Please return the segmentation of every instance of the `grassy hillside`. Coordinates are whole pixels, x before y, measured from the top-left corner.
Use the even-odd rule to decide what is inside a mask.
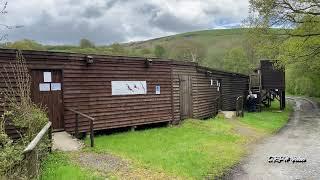
[[[245,34],[248,29],[219,29],[215,30],[208,30],[191,32],[143,41],[119,44],[117,43],[111,45],[97,46],[91,45],[87,47],[81,46],[81,42],[79,45],[44,45],[32,40],[23,40],[10,43],[4,47],[9,48],[56,51],[85,53],[117,55],[153,57],[157,57],[155,50],[156,46],[159,45],[163,47],[165,52],[161,57],[179,60],[186,60],[185,54],[190,55],[190,46],[197,49],[197,53],[201,55],[201,64],[207,66],[222,69],[225,55],[233,48],[237,48],[242,47],[245,39]]]
[[[202,48],[205,48],[205,57],[203,62],[203,66],[204,65],[212,67],[221,68],[222,67],[223,59],[227,52],[233,48],[237,48],[242,47],[244,42],[247,29],[221,29],[217,30],[210,30],[191,32],[176,35],[143,41],[124,44],[125,48],[133,49],[137,51],[147,49],[152,52],[156,46],[156,45],[160,45],[164,47],[168,51],[173,51],[175,48],[169,48],[175,45],[173,44],[180,43],[187,43],[191,41],[201,45]],[[170,52],[167,52],[167,57],[175,59],[170,54]]]

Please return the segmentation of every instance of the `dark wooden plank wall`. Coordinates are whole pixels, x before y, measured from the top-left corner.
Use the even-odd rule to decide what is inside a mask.
[[[222,94],[221,100],[222,104],[222,110],[235,110],[236,104],[236,98],[239,96],[246,96],[248,89],[248,76],[232,73],[214,70],[212,69],[198,66],[195,64],[184,65],[180,64],[173,64],[173,92],[174,96],[173,100],[174,108],[174,122],[179,122],[180,118],[180,101],[179,75],[188,75],[192,77],[193,108],[192,109],[193,118],[203,119],[213,117],[216,112],[216,100],[219,96],[219,92],[217,90],[217,86],[216,81],[220,79],[222,82],[222,88],[221,86]],[[213,85],[211,85],[211,78],[213,81]]]
[[[193,104],[192,113],[194,118],[204,118],[213,117],[215,110],[215,100],[218,96],[216,80],[222,79],[222,106],[223,110],[235,110],[235,98],[247,92],[248,86],[248,77],[246,76],[214,70],[208,68],[200,67],[195,63],[190,63],[174,61],[166,61],[155,59],[151,67],[146,68],[144,63],[145,58],[112,56],[93,55],[94,64],[87,66],[84,61],[85,55],[70,53],[44,52],[36,51],[23,51],[23,55],[27,60],[30,69],[59,69],[63,70],[63,99],[65,107],[73,108],[96,119],[95,126],[95,130],[131,126],[161,122],[167,122],[172,121],[177,124],[180,120],[180,99],[179,76],[184,75],[189,75],[192,80],[192,88]],[[147,81],[147,95],[139,95],[111,96],[111,80],[122,80]],[[70,132],[74,131],[75,125],[75,116],[72,112],[64,110],[65,129]],[[0,60],[1,64],[8,64],[10,60],[15,60],[15,50],[0,50]],[[80,131],[85,131],[89,129],[89,122],[83,118],[79,118]],[[155,95],[155,86],[160,84],[161,90],[161,95]],[[210,75],[206,74],[209,69],[212,73]],[[213,86],[209,83],[212,78]]]
[[[171,85],[171,70],[169,61],[154,61],[151,67],[146,68],[144,62],[144,58],[130,57],[104,56],[94,55],[94,64],[87,66],[84,62],[84,55],[76,54],[32,51],[23,51],[23,55],[27,60],[30,69],[63,69],[63,88],[64,106],[72,108],[95,118],[95,129],[105,129],[153,123],[171,121],[173,115]],[[124,80],[147,81],[147,95],[111,96],[111,80]],[[70,132],[74,131],[75,121],[73,112],[68,111],[64,112],[65,129]],[[0,60],[1,64],[9,63],[10,60],[15,60],[15,50],[0,50]],[[85,131],[89,129],[89,122],[85,119],[79,118],[80,131]],[[160,84],[161,90],[161,95],[155,95],[155,86]]]
[[[273,61],[265,60],[261,60],[260,62],[261,76],[262,88],[265,89],[279,89],[284,90],[285,88],[285,74],[284,70],[278,69],[275,67],[273,67],[274,62]]]
[[[194,112],[194,118],[204,119],[207,118],[213,117],[215,114],[216,105],[215,101],[216,99],[219,95],[217,91],[217,87],[216,82],[217,78],[214,74],[210,75],[208,74],[204,71],[197,71],[196,76],[193,78],[197,81],[194,81],[195,93],[193,98],[194,104],[193,110]],[[213,85],[211,85],[211,78],[213,81]]]
[[[220,89],[222,92],[221,103],[221,109],[224,110],[228,111],[235,110],[236,104],[235,104],[237,96],[245,96],[248,92],[248,88],[249,78],[248,76],[236,73],[222,71],[204,67],[198,67],[197,70],[203,77],[206,73],[207,75],[205,76],[209,79],[207,81],[212,78],[214,82],[213,88],[214,92],[215,93],[210,94],[204,93],[204,96],[207,96],[208,99],[211,99],[211,101],[215,101],[215,98],[219,97],[219,93],[216,91],[217,87],[215,83],[216,83],[216,80],[221,80],[221,85]],[[210,111],[209,110],[207,113],[208,117],[210,113]],[[207,86],[207,88],[212,88],[209,86]],[[210,97],[214,95],[214,98]],[[209,76],[208,72],[210,72]],[[212,104],[207,105],[210,106],[210,105]]]
[[[143,61],[109,58],[109,59],[95,57],[95,64],[88,66],[77,64],[73,66],[69,66],[64,69],[64,99],[65,107],[73,108],[83,113],[91,116],[95,118],[95,129],[105,129],[154,123],[158,122],[171,121],[172,117],[171,88],[171,70],[167,62],[153,62],[152,67],[146,68]],[[147,95],[139,95],[111,96],[111,82],[116,80],[147,81]],[[66,110],[65,115],[65,129],[71,132],[74,128],[74,114]],[[80,127],[80,131],[88,128],[88,120],[80,118],[79,121]],[[161,95],[155,95],[155,86],[160,84],[161,90]]]
[[[226,75],[222,77],[222,88],[221,86],[222,92],[222,110],[228,110],[228,111],[232,110],[232,111],[236,109],[236,101],[237,97],[242,96],[246,96],[247,93],[248,95],[248,78],[235,75],[234,76]]]
[[[173,86],[173,101],[174,115],[174,119],[173,123],[175,124],[179,123],[180,119],[180,87],[179,76],[184,75],[192,76],[191,77],[192,81],[192,94],[196,94],[196,90],[193,86],[194,86],[195,79],[193,78],[195,77],[197,73],[196,71],[195,64],[193,63],[186,63],[172,62],[172,68],[173,74],[172,78]]]

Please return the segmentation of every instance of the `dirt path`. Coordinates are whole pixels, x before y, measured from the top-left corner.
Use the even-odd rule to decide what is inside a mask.
[[[243,160],[238,167],[234,168],[231,173],[224,179],[242,179],[246,180],[255,179],[320,179],[320,112],[317,106],[317,104],[312,101],[302,98],[292,98],[295,102],[295,110],[289,122],[278,134],[263,141],[254,148],[248,157]],[[272,163],[268,162],[270,156],[287,156],[291,158],[290,162]],[[292,157],[298,157],[305,158],[307,162],[301,163],[292,163]]]

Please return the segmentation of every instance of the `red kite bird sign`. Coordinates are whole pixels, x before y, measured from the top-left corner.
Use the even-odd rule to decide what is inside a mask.
[[[113,81],[111,82],[112,90],[112,95],[129,95],[142,94],[146,94],[147,92],[147,88],[146,81]]]

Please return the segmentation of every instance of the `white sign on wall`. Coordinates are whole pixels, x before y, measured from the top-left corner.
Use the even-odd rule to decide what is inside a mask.
[[[51,83],[51,90],[54,91],[60,91],[61,89],[61,83]]]
[[[50,83],[39,83],[39,91],[50,91]]]
[[[113,81],[111,82],[112,90],[112,95],[129,95],[142,94],[146,94],[147,92],[147,86],[146,81]]]
[[[51,72],[43,72],[44,82],[52,82]]]
[[[156,94],[160,94],[160,85],[156,85]]]

